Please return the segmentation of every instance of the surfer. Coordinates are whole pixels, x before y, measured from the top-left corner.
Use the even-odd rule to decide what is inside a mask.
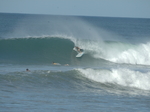
[[[51,64],[56,65],[62,65],[60,63],[56,63],[54,62]]]
[[[72,49],[75,50],[78,54],[77,53],[76,57],[82,57],[83,53],[84,55],[84,50],[76,46]]]
[[[62,64],[58,63],[52,62],[53,65],[60,65]],[[65,64],[64,66],[69,66],[69,64]]]
[[[64,66],[69,66],[69,64],[65,64]]]
[[[31,70],[27,69],[25,70],[28,72]]]
[[[80,53],[83,52],[83,49],[78,48],[80,47],[75,46],[76,50]]]

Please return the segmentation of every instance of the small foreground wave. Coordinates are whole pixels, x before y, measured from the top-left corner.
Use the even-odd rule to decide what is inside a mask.
[[[109,69],[95,70],[90,68],[88,69],[78,69],[82,74],[85,77],[96,82],[99,82],[104,84],[106,83],[107,85],[107,83],[111,84],[116,85],[116,84],[124,87],[135,88],[145,90],[150,90],[150,72],[143,72],[137,71],[126,69],[121,68],[117,69],[113,69],[107,70]]]
[[[42,88],[53,89],[62,89],[62,88],[68,91],[69,90],[87,92],[102,93],[107,94],[105,93],[121,94],[141,95],[145,95],[150,94],[150,86],[149,88],[150,80],[150,72],[146,72],[144,73],[137,71],[126,69],[110,69],[112,70],[104,69],[95,69],[89,68],[91,69],[77,68],[79,69],[74,69],[65,71],[53,70],[37,70],[28,72],[24,71],[16,72],[12,72],[4,74],[0,74],[0,82],[1,88],[21,88],[38,89]]]

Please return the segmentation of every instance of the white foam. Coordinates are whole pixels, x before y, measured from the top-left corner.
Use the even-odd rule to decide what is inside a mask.
[[[150,90],[150,72],[144,73],[137,71],[135,71],[127,69],[120,68],[120,69],[103,70],[86,69],[78,69],[79,73],[80,71],[82,75],[87,78],[94,81],[104,83],[109,83],[121,85],[121,86],[132,87],[145,90]]]
[[[150,65],[150,43],[146,43],[148,44],[141,44],[135,47],[136,48],[132,48],[119,52],[121,53],[117,53],[117,55],[113,57],[108,57],[108,61],[109,60],[113,62],[120,63],[124,63],[137,64]]]
[[[143,44],[134,45],[125,43],[110,43],[99,41],[78,41],[78,45],[82,48],[84,49],[95,58],[101,58],[112,62],[119,63],[135,64],[150,65],[150,42]]]

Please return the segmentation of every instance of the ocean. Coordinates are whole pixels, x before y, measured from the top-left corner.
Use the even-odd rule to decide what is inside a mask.
[[[33,112],[134,112],[150,112],[150,19],[142,18],[129,18],[107,17],[73,16],[51,15],[19,14],[0,13],[0,112],[24,112],[28,111]],[[73,50],[74,46],[77,46],[84,50],[84,54],[81,58],[76,58],[77,52]],[[53,62],[60,64],[58,65],[53,65]],[[29,72],[25,70],[29,68]]]

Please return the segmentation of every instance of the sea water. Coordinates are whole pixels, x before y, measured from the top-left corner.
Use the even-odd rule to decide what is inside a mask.
[[[100,17],[70,16],[44,15],[37,15],[0,13],[0,111],[5,112],[35,111],[37,112],[61,111],[75,112],[77,111],[82,112],[104,111],[118,112],[123,111],[134,112],[132,111],[141,112],[150,112],[150,33],[150,19],[138,18],[122,18]],[[80,58],[76,58],[77,53],[73,49],[74,45],[84,49],[84,55]],[[60,63],[60,65],[55,66],[52,62]],[[29,68],[29,72],[25,70]]]

